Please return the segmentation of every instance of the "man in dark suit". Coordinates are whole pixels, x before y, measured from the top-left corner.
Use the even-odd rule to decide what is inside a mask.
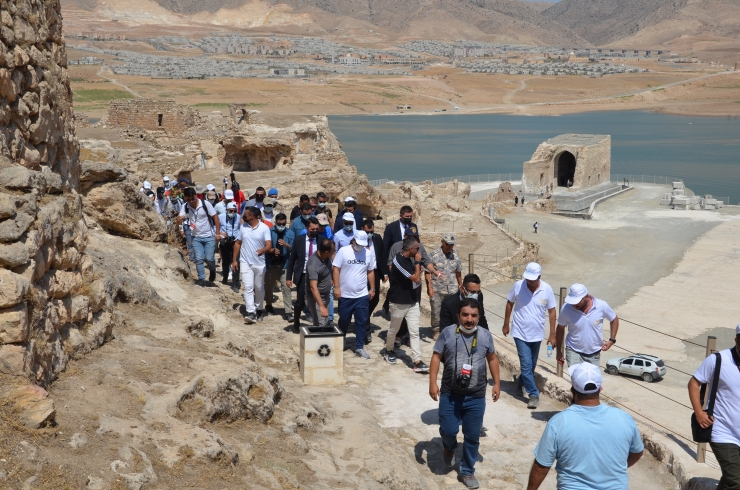
[[[369,288],[373,288],[376,292],[380,292],[380,285],[381,279],[386,283],[388,279],[388,272],[385,253],[382,240],[379,234],[374,233],[374,224],[373,220],[368,218],[363,221],[363,229],[368,235],[375,253],[377,266],[374,272],[375,284],[369,285]],[[379,302],[379,294],[376,293],[369,305],[369,318],[372,318],[372,315]],[[371,342],[371,330],[368,324],[366,336],[366,344]]]
[[[298,333],[300,325],[300,315],[306,305],[306,265],[309,257],[317,251],[317,240],[319,229],[319,221],[313,216],[308,219],[307,234],[295,237],[291,250],[287,266],[287,278],[286,283],[288,287],[296,286],[297,294],[296,302],[294,306],[293,317],[293,322],[294,330]]]
[[[411,235],[419,235],[418,226],[412,222],[413,216],[413,211],[411,207],[405,204],[400,210],[400,216],[398,220],[388,224],[384,230],[383,241],[383,245],[386,255],[394,243],[402,242],[406,234],[406,229],[410,227]]]
[[[481,306],[478,325],[483,328],[488,329],[488,325],[483,304],[483,295],[481,291],[481,282],[479,277],[475,274],[468,274],[463,279],[463,290],[456,294],[451,295],[442,302],[440,314],[440,328],[444,328],[450,325],[457,324],[458,316],[458,306],[461,301],[466,298],[473,298],[477,300]]]

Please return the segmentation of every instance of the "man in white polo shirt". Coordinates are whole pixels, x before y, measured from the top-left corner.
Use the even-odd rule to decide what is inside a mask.
[[[584,285],[576,283],[571,286],[560,314],[556,331],[557,361],[562,364],[567,360],[569,366],[585,362],[600,366],[600,352],[609,350],[616,342],[619,320],[613,309],[605,302],[590,295]],[[607,341],[603,341],[603,321],[605,317],[610,323],[610,335]],[[568,333],[565,339],[565,357],[563,353],[563,339],[566,327],[568,327]]]
[[[246,307],[245,323],[252,324],[264,317],[263,303],[265,294],[264,277],[266,264],[265,253],[272,249],[271,234],[269,227],[260,220],[261,212],[259,208],[252,206],[245,208],[243,216],[243,223],[236,235],[232,268],[233,272],[240,271],[244,289],[245,309]]]
[[[369,247],[367,233],[361,230],[356,232],[350,245],[337,250],[333,263],[333,272],[334,294],[339,300],[338,308],[339,312],[339,327],[346,336],[353,314],[355,322],[356,344],[355,354],[364,359],[370,359],[369,355],[364,349],[366,337],[366,330],[369,319],[369,302],[376,293],[375,289],[368,289],[368,284],[375,284],[374,273],[376,266],[376,260],[373,247]]]
[[[502,332],[506,337],[510,331],[510,320],[513,309],[513,326],[511,332],[515,342],[520,362],[520,369],[521,373],[518,379],[518,390],[526,391],[529,396],[527,408],[534,409],[538,406],[540,393],[535,383],[534,374],[542,341],[545,339],[545,325],[549,318],[550,329],[549,336],[555,334],[556,312],[556,303],[553,291],[550,285],[541,280],[542,267],[538,263],[532,262],[526,265],[522,280],[516,282],[508,295]]]
[[[717,356],[713,354],[705,359],[691,378],[688,385],[689,396],[697,421],[702,428],[712,426],[710,446],[719,464],[722,474],[717,490],[740,490],[740,323],[736,326],[735,347],[718,352],[721,362],[715,402],[712,418],[705,412],[700,399],[701,384],[707,383],[707,399],[708,399],[716,368]]]

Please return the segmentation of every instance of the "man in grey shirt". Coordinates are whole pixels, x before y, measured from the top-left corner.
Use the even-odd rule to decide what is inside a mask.
[[[317,252],[308,259],[306,270],[309,282],[309,288],[306,288],[306,302],[309,308],[313,322],[313,326],[326,327],[329,320],[329,305],[332,286],[333,285],[331,256],[333,251],[334,242],[330,239],[325,238],[319,241]]]

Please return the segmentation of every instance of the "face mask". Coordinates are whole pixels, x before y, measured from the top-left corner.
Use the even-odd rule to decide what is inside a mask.
[[[227,215],[228,218],[233,218],[235,215],[236,214],[232,212],[228,212]]]
[[[412,220],[412,218],[402,218],[402,222],[405,224],[411,224]]]
[[[371,240],[374,234],[373,232],[367,232],[368,240]]]
[[[286,226],[276,225],[275,226],[276,231],[281,232],[285,231],[286,230]]]
[[[352,232],[354,225],[350,224],[348,225],[344,225],[343,229],[347,232]]]
[[[272,198],[276,204],[278,201],[278,197],[276,196],[270,196],[268,197],[272,197]]]
[[[325,209],[326,203],[324,202],[319,202],[318,205],[318,207],[323,209],[324,207]]]
[[[256,195],[256,197],[255,197],[257,202],[262,202],[264,200],[265,196],[263,195]]]
[[[362,251],[364,247],[360,245],[356,244],[352,244],[352,247],[355,252],[360,252]]]
[[[467,334],[471,334],[475,332],[476,331],[478,327],[477,325],[471,329],[466,328],[464,325],[461,325],[460,327],[461,331]]]
[[[311,216],[312,215],[301,215],[301,217],[304,222],[308,222],[308,221]]]
[[[468,292],[466,297],[470,299],[473,299],[478,300],[479,294],[480,293],[476,293]]]
[[[269,214],[272,213],[273,209],[273,207],[271,206],[265,206],[264,209],[265,213]]]
[[[314,239],[318,237],[318,231],[309,231],[308,234],[309,238]]]

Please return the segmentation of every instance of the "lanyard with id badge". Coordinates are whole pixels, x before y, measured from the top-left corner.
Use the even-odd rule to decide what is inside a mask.
[[[473,368],[472,364],[474,355],[477,349],[477,339],[478,331],[475,331],[471,345],[471,349],[469,351],[464,339],[463,343],[468,354],[468,362],[463,364],[458,372],[457,352],[458,354],[458,342],[460,335],[460,327],[458,326],[456,330],[455,361],[455,385],[465,390],[469,388],[470,383],[472,376],[472,370]]]

